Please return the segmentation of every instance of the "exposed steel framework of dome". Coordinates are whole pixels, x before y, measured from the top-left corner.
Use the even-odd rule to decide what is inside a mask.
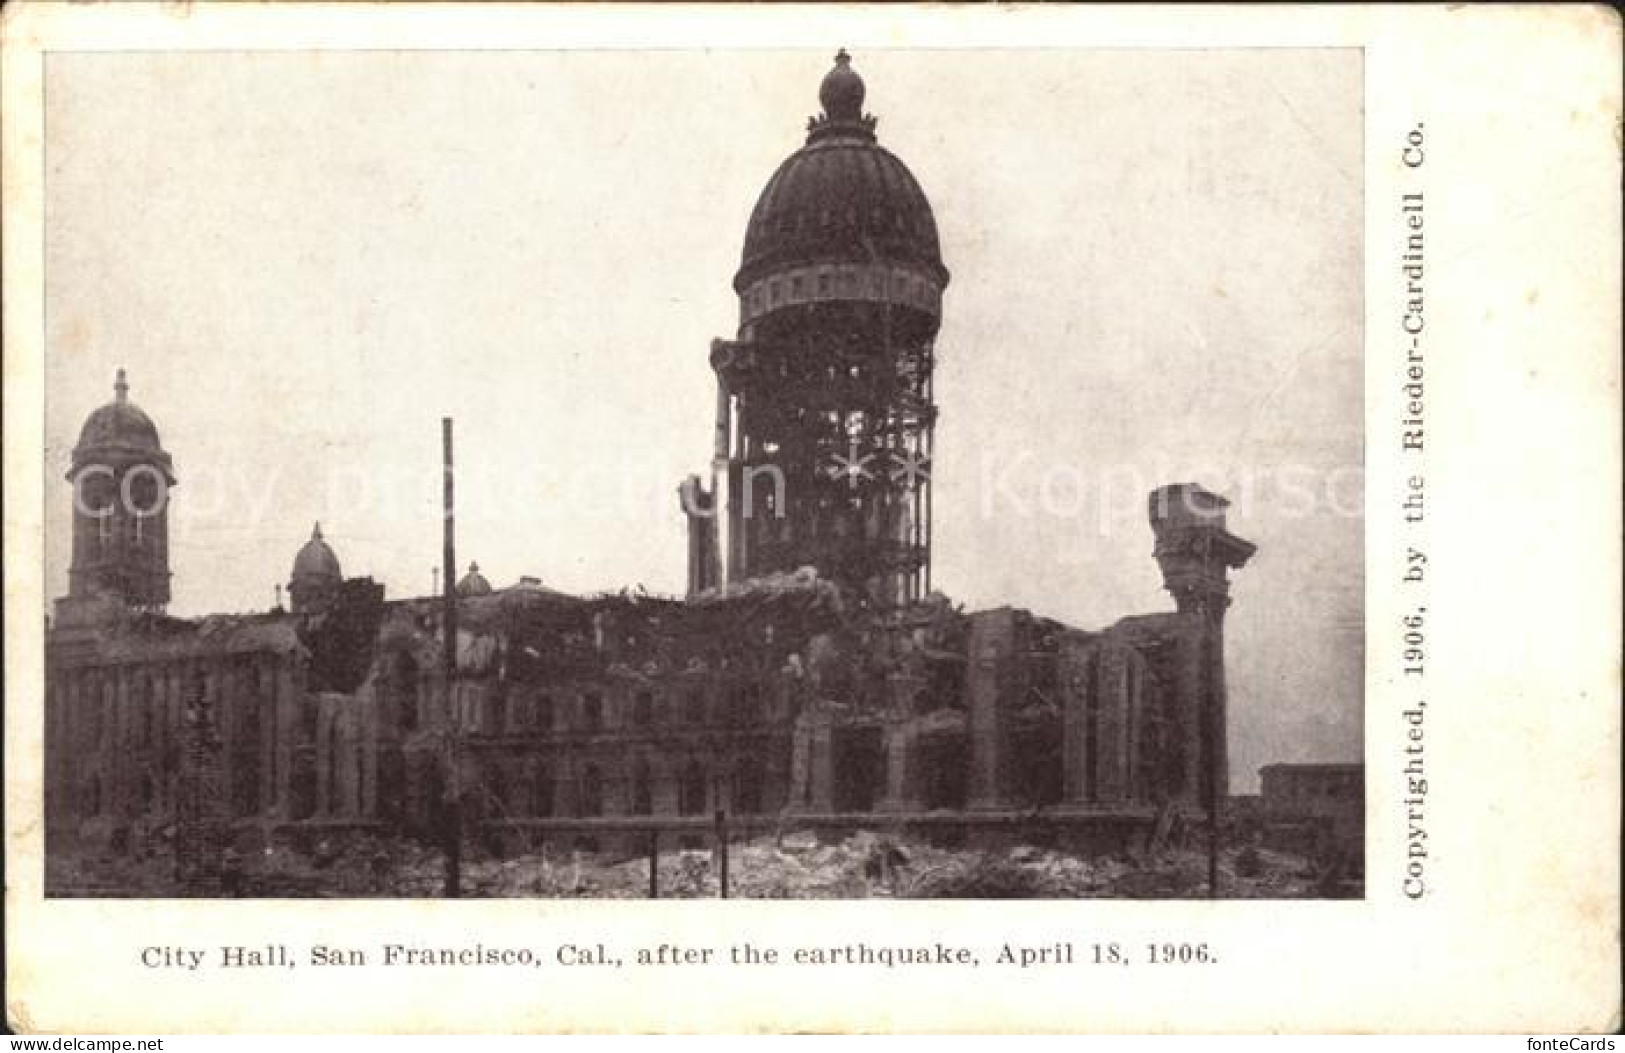
[[[820,87],[822,114],[809,120],[807,143],[774,172],[753,210],[734,287],[740,298],[738,339],[714,342],[711,361],[719,385],[712,494],[726,505],[721,536],[691,543],[690,590],[810,565],[879,604],[911,603],[930,591],[931,449],[937,413],[933,398],[934,346],[948,273],[941,260],[935,219],[921,187],[902,162],[877,142],[875,118],[863,113],[864,86],[843,50]],[[708,565],[710,549],[720,548],[720,557]]]

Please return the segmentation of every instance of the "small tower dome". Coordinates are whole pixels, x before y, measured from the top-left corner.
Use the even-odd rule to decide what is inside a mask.
[[[325,608],[335,596],[343,580],[340,564],[335,553],[325,541],[318,521],[314,526],[311,537],[299,551],[294,560],[288,590],[292,613],[310,613]]]
[[[456,585],[456,592],[459,597],[468,597],[489,595],[494,591],[487,580],[480,572],[477,562],[471,562],[468,572]]]
[[[115,398],[90,414],[82,427],[73,457],[76,469],[91,460],[105,457],[109,454],[122,454],[131,458],[149,459],[167,472],[170,458],[163,450],[156,427],[149,416],[128,397],[129,387],[125,370],[121,367],[117,372],[114,386]]]

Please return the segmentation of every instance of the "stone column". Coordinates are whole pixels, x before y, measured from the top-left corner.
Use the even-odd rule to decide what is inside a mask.
[[[792,811],[804,811],[810,798],[809,783],[811,776],[809,728],[799,720],[792,726],[789,759],[789,780],[786,805]]]
[[[222,744],[215,725],[213,707],[203,689],[203,681],[199,676],[188,690],[188,722],[184,742],[175,841],[176,879],[185,895],[217,895],[221,889],[221,853],[225,843],[224,788],[220,765]]]
[[[917,724],[912,720],[898,720],[887,723],[884,730],[887,768],[885,793],[877,805],[877,811],[890,812],[920,811],[921,805],[917,789],[918,781],[918,760],[914,752],[918,743]]]
[[[353,695],[344,705],[335,706],[334,728],[339,762],[337,767],[338,781],[335,814],[343,818],[354,818],[357,812],[356,805],[361,775],[361,755],[358,724]]]
[[[253,683],[257,684],[253,703],[255,710],[254,719],[259,730],[258,749],[258,785],[256,789],[256,815],[265,815],[275,799],[276,754],[277,750],[277,685],[274,666],[271,660],[263,656],[255,656]]]
[[[1063,804],[1070,806],[1082,806],[1090,803],[1086,778],[1089,751],[1095,747],[1089,739],[1087,717],[1094,687],[1094,667],[1098,646],[1091,637],[1081,633],[1068,633],[1060,640],[1058,660],[1058,680],[1062,701],[1062,716]]]
[[[1187,714],[1184,757],[1189,799],[1217,805],[1227,790],[1226,749],[1227,709],[1224,691],[1222,622],[1229,602],[1228,570],[1243,567],[1256,551],[1255,545],[1227,532],[1225,512],[1229,502],[1194,483],[1161,487],[1150,495],[1150,522],[1156,538],[1154,553],[1163,575],[1165,588],[1174,596],[1180,616],[1188,623],[1181,632],[1180,679],[1181,712]]]
[[[126,685],[126,670],[122,665],[109,668],[107,686],[109,730],[108,737],[106,792],[109,798],[108,813],[121,817],[127,813],[131,795],[128,777],[131,743],[127,734],[128,712]]]
[[[1008,607],[971,615],[967,661],[969,712],[968,727],[971,769],[968,806],[972,809],[996,810],[1009,806],[1009,795],[1005,767],[1008,762],[1003,707],[1005,696],[1010,691],[1016,643],[1015,612]]]
[[[277,758],[273,799],[277,810],[285,818],[291,818],[293,813],[292,786],[295,740],[298,733],[300,715],[298,711],[303,695],[295,676],[294,665],[295,659],[290,655],[281,655],[275,669],[276,697],[275,707],[277,732],[274,743]]]
[[[316,815],[330,817],[334,814],[337,795],[337,729],[324,697],[317,696],[317,719],[315,743],[316,795]]]
[[[1099,797],[1103,803],[1120,803],[1125,796],[1126,780],[1126,755],[1125,750],[1126,716],[1125,705],[1127,666],[1130,656],[1122,646],[1109,646],[1101,651],[1100,700],[1098,723],[1100,748],[1097,753]]]
[[[111,814],[124,791],[119,781],[123,746],[121,734],[121,709],[118,696],[117,670],[105,669],[98,678],[101,701],[100,737],[98,763],[102,794],[101,814]]]
[[[835,809],[834,796],[832,727],[827,721],[821,721],[810,729],[808,744],[808,776],[811,793],[806,810],[817,813],[826,813]]]
[[[222,746],[220,759],[222,787],[227,814],[235,814],[236,756],[242,719],[243,693],[242,678],[233,658],[216,658],[208,661],[209,693]]]
[[[1200,805],[1204,798],[1202,768],[1206,714],[1201,663],[1203,627],[1201,616],[1182,613],[1176,654],[1178,663],[1175,689],[1177,702],[1174,708],[1177,722],[1173,733],[1179,748],[1178,785],[1171,788],[1178,798],[1194,805]]]

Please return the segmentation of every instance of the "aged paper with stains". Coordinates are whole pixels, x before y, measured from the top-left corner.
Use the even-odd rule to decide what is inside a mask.
[[[22,4],[3,11],[7,1023],[19,1033],[403,1032],[1600,1032],[1619,1028],[1620,19],[1599,7],[968,8]],[[750,522],[749,468],[817,446],[817,494],[763,497],[771,522]],[[125,520],[75,506],[100,470],[122,484],[136,465],[174,506]],[[444,418],[456,422],[456,563],[442,525]],[[639,868],[650,831],[664,839],[655,901]],[[688,710],[687,683],[725,683],[712,711]],[[461,898],[444,898],[446,830],[454,830]],[[810,609],[847,627],[787,641]],[[890,373],[877,382],[862,342],[883,343]],[[708,520],[693,497],[746,509]],[[560,673],[577,648],[600,674]]]

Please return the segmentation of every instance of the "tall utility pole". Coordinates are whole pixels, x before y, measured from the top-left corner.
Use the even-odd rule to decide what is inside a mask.
[[[1219,865],[1221,782],[1219,743],[1224,735],[1224,711],[1220,698],[1221,685],[1215,684],[1215,662],[1222,663],[1222,644],[1218,644],[1222,611],[1214,614],[1204,603],[1200,611],[1203,622],[1201,649],[1203,670],[1202,685],[1203,696],[1202,703],[1206,725],[1204,737],[1204,765],[1207,775],[1206,784],[1208,892],[1209,898],[1217,898],[1219,894]],[[1219,603],[1228,605],[1228,599],[1221,596]]]
[[[453,686],[457,669],[457,607],[454,581],[455,553],[453,447],[453,421],[447,416],[442,421],[443,459],[443,526],[442,621],[444,745],[443,763],[445,774],[445,897],[459,898],[462,843],[462,797],[456,745],[459,732],[457,715],[453,710]]]

